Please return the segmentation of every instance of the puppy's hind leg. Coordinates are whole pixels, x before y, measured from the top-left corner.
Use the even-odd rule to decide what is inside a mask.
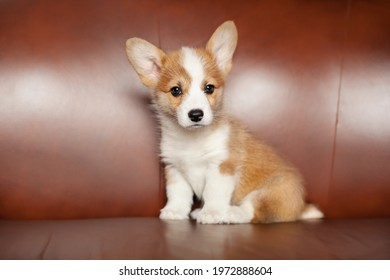
[[[291,222],[300,219],[301,214],[305,206],[304,197],[304,189],[300,178],[293,173],[287,173],[276,174],[257,190],[252,195],[251,201],[254,208],[254,213],[252,222],[257,223]]]

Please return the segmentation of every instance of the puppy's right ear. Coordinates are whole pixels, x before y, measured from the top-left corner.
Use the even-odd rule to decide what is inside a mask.
[[[142,39],[136,38],[129,38],[126,43],[126,50],[128,58],[131,64],[139,76],[142,83],[146,86],[150,88],[154,88],[156,86],[160,76],[163,58],[165,57],[165,53],[161,50],[150,43]]]

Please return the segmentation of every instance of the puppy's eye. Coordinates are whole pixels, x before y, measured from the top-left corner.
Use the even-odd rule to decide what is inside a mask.
[[[204,89],[204,92],[207,94],[211,94],[213,93],[215,89],[214,85],[210,84],[207,84]]]
[[[173,86],[170,90],[171,94],[175,97],[177,97],[181,95],[182,93],[182,89],[180,87],[176,86],[174,88]]]

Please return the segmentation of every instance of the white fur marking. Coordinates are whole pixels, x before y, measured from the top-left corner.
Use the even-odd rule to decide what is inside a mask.
[[[301,220],[312,219],[320,219],[324,217],[324,214],[315,206],[311,204],[308,204],[303,212],[300,217]]]
[[[183,66],[187,72],[191,77],[193,82],[191,86],[192,90],[193,89],[195,84],[195,88],[197,88],[199,84],[203,81],[204,77],[204,73],[203,64],[201,60],[197,54],[196,53],[194,49],[184,47],[182,48],[183,58]]]
[[[178,121],[181,126],[186,127],[190,127],[194,125],[201,125],[203,126],[211,124],[213,117],[211,108],[203,89],[204,84],[205,75],[203,67],[203,63],[200,58],[192,48],[182,48],[183,60],[183,66],[191,78],[191,83],[190,88],[188,94],[181,104],[178,108]],[[196,123],[192,122],[188,116],[188,113],[194,109],[199,109],[203,111],[204,115],[202,120]]]

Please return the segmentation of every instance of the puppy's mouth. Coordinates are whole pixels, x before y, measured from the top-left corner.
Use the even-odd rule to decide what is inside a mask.
[[[206,126],[203,124],[193,124],[187,127],[187,128],[191,129],[195,129],[200,128]]]

